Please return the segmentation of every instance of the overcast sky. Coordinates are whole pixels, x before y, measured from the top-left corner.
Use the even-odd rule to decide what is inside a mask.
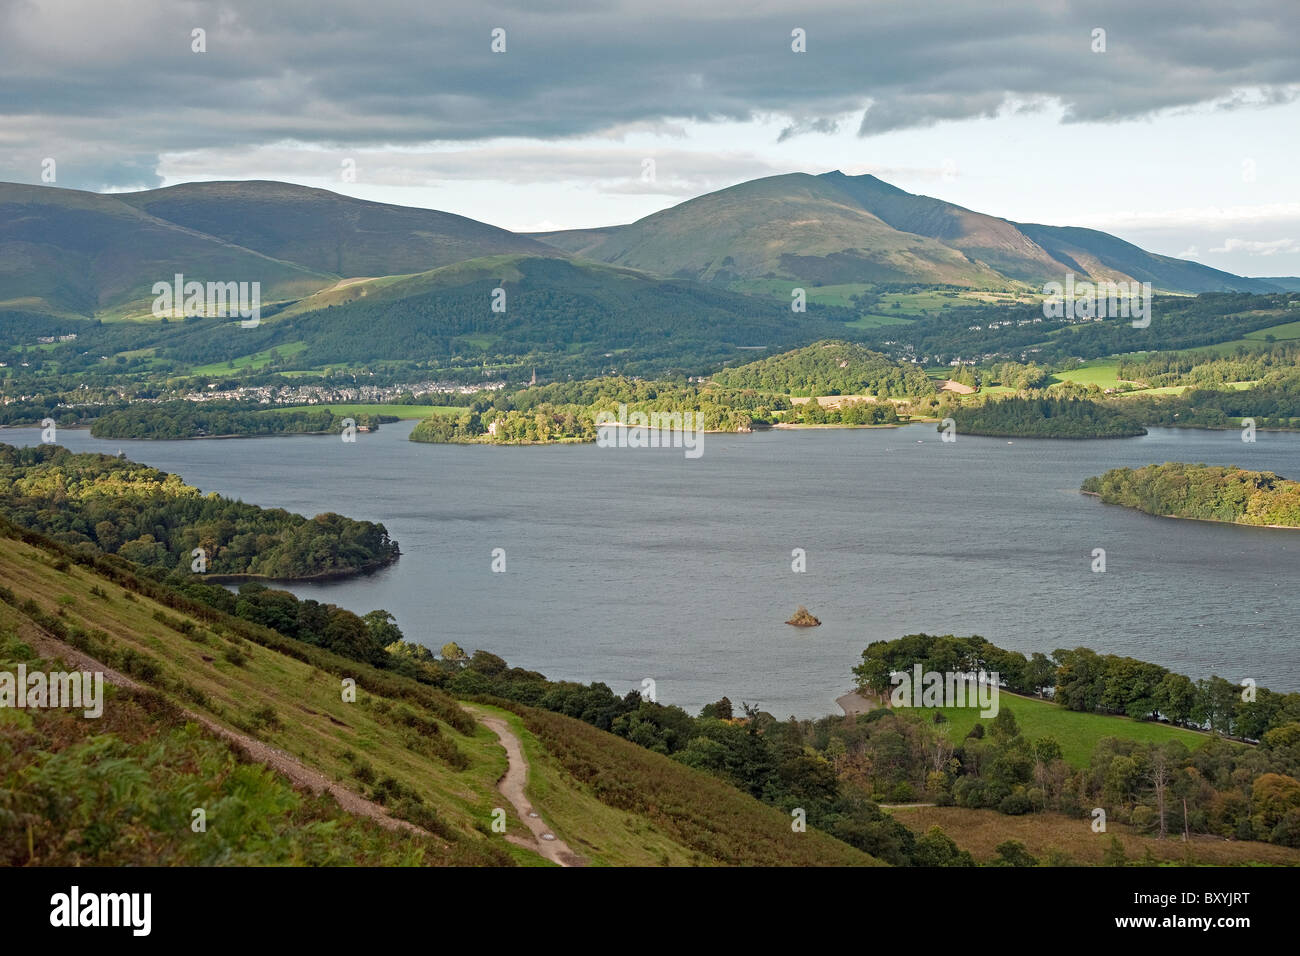
[[[1247,275],[1300,275],[1300,67],[1295,36],[1300,14],[1297,0],[1116,0],[958,0],[879,3],[872,0],[648,0],[598,3],[593,0],[425,0],[0,0],[0,180],[40,183],[44,159],[55,159],[56,185],[106,192],[197,180],[267,178],[320,186],[364,198],[443,209],[514,229],[568,228],[630,221],[701,193],[756,177],[794,171],[872,172],[895,185],[1013,220],[1101,228],[1151,249]],[[806,53],[791,50],[795,29],[806,31]],[[504,30],[505,53],[491,50],[497,28]],[[203,30],[206,52],[195,52],[194,30]]]

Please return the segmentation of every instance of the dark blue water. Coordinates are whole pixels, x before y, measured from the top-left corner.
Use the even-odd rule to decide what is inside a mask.
[[[312,515],[328,510],[385,523],[404,551],[396,566],[367,578],[292,587],[295,592],[363,612],[380,606],[394,613],[407,636],[437,649],[447,641],[490,651],[556,679],[601,680],[622,693],[653,677],[659,700],[695,709],[725,694],[785,717],[839,712],[832,701],[852,686],[851,670],[867,643],[915,632],[975,634],[1024,653],[1082,645],[1157,662],[1199,678],[1213,673],[1282,690],[1300,690],[1300,643],[1297,639],[1300,533],[1149,517],[1078,494],[1081,479],[1112,467],[1178,460],[1250,467],[1300,478],[1300,435],[1260,433],[1256,444],[1242,444],[1238,432],[1157,430],[1145,438],[1080,442],[974,438],[941,444],[932,425],[890,430],[817,430],[705,436],[703,457],[688,461],[679,449],[601,449],[589,444],[514,448],[410,444],[406,422],[344,444],[336,436],[173,442],[98,441],[84,431],[60,430],[60,442],[75,450],[118,452],[179,475],[204,490]],[[802,630],[783,623],[801,603],[823,620],[822,628]],[[0,431],[0,442],[38,442],[37,429]],[[791,572],[791,550],[807,551],[807,573]],[[1091,551],[1106,549],[1107,572],[1091,572]],[[506,550],[507,572],[491,572],[493,548]]]

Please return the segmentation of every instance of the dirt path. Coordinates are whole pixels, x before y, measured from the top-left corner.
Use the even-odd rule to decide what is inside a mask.
[[[187,719],[193,720],[245,752],[251,760],[263,763],[285,776],[293,783],[315,793],[328,791],[345,811],[372,819],[388,829],[412,832],[437,840],[431,833],[406,821],[393,817],[381,806],[338,784],[302,763],[298,758],[254,738],[225,727],[209,717],[184,708],[178,708]],[[31,621],[26,621],[19,634],[40,655],[47,658],[63,658],[73,669],[102,672],[106,683],[134,690],[152,690],[69,645],[53,637]]]
[[[519,740],[504,719],[490,715],[472,705],[462,704],[463,708],[496,734],[506,751],[509,766],[498,784],[498,788],[514,807],[519,817],[532,831],[535,843],[522,840],[512,841],[534,850],[547,859],[563,867],[583,865],[583,860],[550,830],[532,806],[525,793],[528,765]]]

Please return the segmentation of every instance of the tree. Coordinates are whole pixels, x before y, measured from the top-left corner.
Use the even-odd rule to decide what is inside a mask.
[[[1004,865],[1016,867],[1032,867],[1038,865],[1038,860],[1030,854],[1023,843],[1013,840],[1007,840],[997,846],[998,862]]]
[[[466,652],[457,644],[453,642],[448,642],[441,647],[440,656],[443,661],[458,667],[463,665],[468,659]]]
[[[363,620],[368,628],[373,639],[386,648],[391,643],[403,641],[403,635],[396,623],[394,616],[388,611],[381,609],[377,609],[369,612],[363,616]]]
[[[1026,684],[1031,688],[1037,696],[1043,696],[1044,689],[1056,686],[1056,665],[1045,655],[1040,652],[1034,652],[1031,657],[1026,668],[1025,677]]]
[[[913,853],[914,865],[926,867],[974,866],[974,861],[969,852],[960,850],[952,839],[946,835],[938,825],[931,827],[925,835],[917,839]]]
[[[733,720],[733,707],[732,702],[725,696],[716,702],[711,704],[705,705],[701,712],[701,717],[706,718],[710,717],[722,720]]]
[[[1156,747],[1151,754],[1148,770],[1148,777],[1156,803],[1159,831],[1159,837],[1162,841],[1167,836],[1166,815],[1166,794],[1170,780],[1170,770],[1169,763],[1164,752]]]
[[[1102,865],[1116,867],[1122,867],[1127,865],[1127,856],[1123,845],[1117,836],[1112,836],[1109,846],[1104,852],[1103,856]]]
[[[1002,707],[993,719],[991,730],[994,739],[1003,742],[1010,740],[1019,734],[1018,725],[1012,711],[1008,708]]]

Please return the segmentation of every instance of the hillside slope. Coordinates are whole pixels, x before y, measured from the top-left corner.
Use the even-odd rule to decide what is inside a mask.
[[[755,180],[692,199],[627,225],[602,230],[540,234],[538,238],[585,257],[667,275],[719,282],[766,277],[789,278],[818,283],[915,281],[964,285],[999,284],[1003,277],[937,240],[896,230],[825,178],[798,173]]]
[[[315,188],[266,180],[192,183],[117,196],[120,201],[162,219],[312,270],[346,277],[369,277],[420,272],[472,258],[500,254],[558,255],[556,250],[532,239],[475,220],[442,211],[366,201]]]
[[[464,865],[541,864],[527,825],[507,809],[505,835],[490,829],[495,808],[509,806],[496,786],[507,766],[497,735],[444,694],[409,678],[352,661],[194,602],[138,574],[121,559],[84,557],[0,520],[0,669],[14,670],[39,642],[66,647],[130,678],[148,692],[112,691],[101,724],[64,710],[45,714],[32,737],[31,712],[0,711],[0,784],[13,790],[41,853],[29,861],[113,865],[132,860],[136,843],[154,840],[171,848],[164,863],[347,862],[304,823],[332,821],[347,831],[333,849],[355,842],[374,861]],[[587,863],[614,865],[870,865],[874,859],[822,833],[793,834],[787,817],[717,780],[573,720],[520,708],[499,712],[521,739],[530,762],[528,796]],[[112,806],[112,819],[94,846],[42,802],[38,766],[50,767],[93,748],[110,748],[120,768],[153,767],[151,779],[138,781],[139,801]],[[326,797],[295,796],[283,779],[251,766],[228,743],[236,733],[267,747],[275,766],[297,764],[426,832],[404,848],[370,824],[353,824]],[[258,800],[280,810],[250,815],[238,800],[209,799],[209,824],[232,849],[225,856],[189,839],[188,812],[204,788],[166,770],[189,762],[224,769],[210,785],[222,790],[228,777],[256,782]],[[618,792],[643,790],[646,760],[675,801],[638,808],[619,802]],[[602,778],[596,783],[554,747],[568,740],[603,754]],[[185,731],[186,715],[223,733]],[[356,680],[356,702],[345,700],[343,678]],[[126,727],[120,743],[104,742],[101,733]],[[0,845],[10,856],[20,856],[25,842]],[[13,733],[27,733],[27,745],[13,748]],[[65,742],[75,736],[79,750],[68,754]],[[137,707],[164,717],[146,720]]]
[[[815,338],[845,334],[843,322],[854,317],[848,310],[811,306],[807,313],[795,313],[784,302],[587,261],[527,256],[494,256],[459,263],[423,274],[357,284],[305,300],[268,323],[285,326],[283,335],[310,343],[297,358],[307,364],[419,357],[439,361],[454,355],[468,358],[536,354],[553,377],[566,372],[584,375],[598,374],[616,361],[622,372],[650,375],[685,368],[695,375],[738,355],[737,348],[785,347]]]
[[[870,175],[850,176],[834,171],[819,175],[791,174],[745,182],[680,204],[624,226],[536,234],[538,238],[574,254],[655,272],[722,282],[761,278],[778,278],[821,284],[911,281],[976,287],[1005,286],[1018,281],[1038,286],[1069,271],[1096,281],[1148,281],[1162,291],[1278,291],[1270,282],[1239,277],[1191,262],[1151,254],[1116,237],[1093,230],[1022,224],[977,212],[935,198],[909,193]]]
[[[262,305],[298,298],[331,283],[331,277],[297,264],[284,262],[230,242],[149,215],[123,201],[120,197],[58,188],[0,183],[0,307],[85,316],[149,315],[153,283],[171,282],[177,272],[190,281],[261,281]]]

